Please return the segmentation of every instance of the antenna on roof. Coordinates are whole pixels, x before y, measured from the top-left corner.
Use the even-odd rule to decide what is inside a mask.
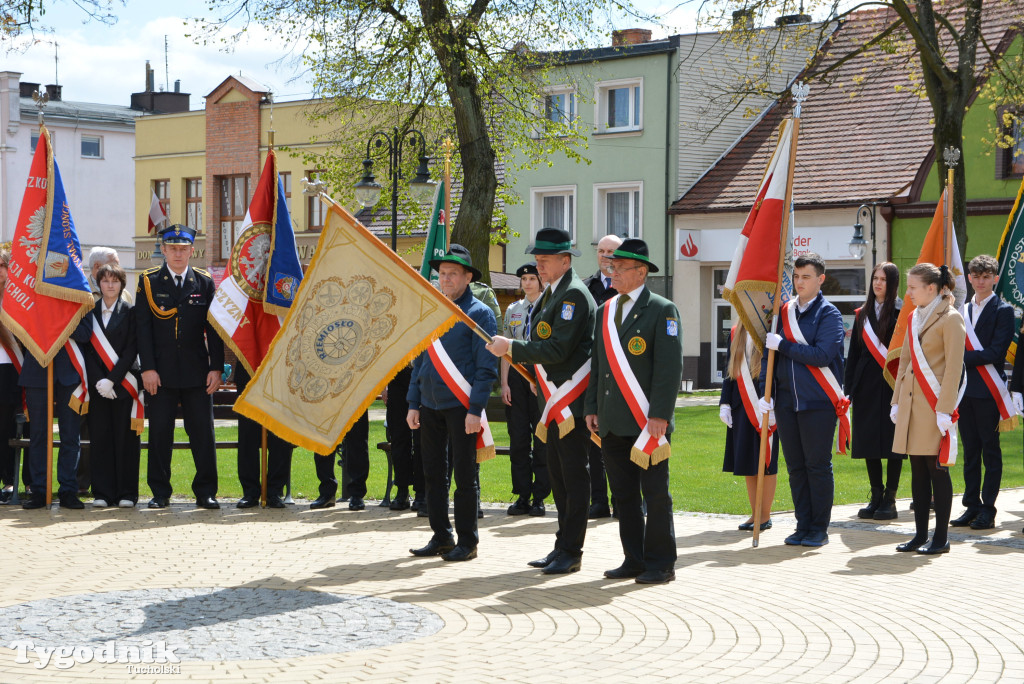
[[[57,41],[54,41],[54,49],[55,71],[55,75],[54,84],[59,86],[59,75],[58,66],[59,66],[58,49],[59,45]]]
[[[169,70],[168,47],[168,37],[165,33],[165,91],[169,91]]]

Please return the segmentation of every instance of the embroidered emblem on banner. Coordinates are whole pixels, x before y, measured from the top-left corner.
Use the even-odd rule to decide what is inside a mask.
[[[371,278],[356,276],[345,282],[336,277],[325,280],[316,286],[300,315],[293,318],[292,327],[296,334],[289,345],[286,363],[289,369],[288,386],[292,393],[300,394],[306,402],[318,402],[336,397],[345,391],[353,381],[381,352],[381,345],[389,336],[398,320],[388,312],[395,302],[394,293]]]
[[[233,246],[231,257],[231,275],[238,286],[251,298],[257,299],[262,298],[266,287],[266,269],[270,254],[271,240],[271,227],[269,223],[255,223],[245,230]]]
[[[544,321],[540,321],[537,326],[537,336],[542,339],[548,339],[550,336],[552,331],[550,325]]]
[[[678,337],[678,324],[676,320],[672,319],[667,319],[666,326],[666,331],[668,336],[674,337]]]
[[[640,336],[635,336],[629,340],[627,347],[629,352],[634,355],[642,355],[646,349],[646,343]]]
[[[280,297],[289,301],[293,301],[297,286],[296,279],[289,275],[277,273],[275,276],[274,288]]]
[[[561,318],[568,321],[573,319],[575,304],[571,302],[564,302],[561,311]]]

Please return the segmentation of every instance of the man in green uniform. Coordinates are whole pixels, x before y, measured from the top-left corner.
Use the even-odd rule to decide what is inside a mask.
[[[511,351],[513,362],[534,364],[539,385],[537,396],[542,410],[537,432],[546,442],[549,476],[559,522],[554,549],[546,557],[529,563],[533,567],[543,568],[544,574],[564,574],[580,570],[590,496],[590,483],[587,446],[588,434],[583,418],[583,399],[590,373],[590,359],[595,323],[595,302],[572,267],[572,257],[581,254],[572,248],[570,235],[562,229],[546,228],[538,231],[535,242],[525,251],[535,256],[541,281],[548,284],[538,304],[540,312],[532,316],[529,340],[512,340],[498,335],[488,347],[497,357]]]
[[[640,239],[626,239],[612,255],[612,285],[619,294],[601,306],[598,312],[590,379],[586,394],[585,407],[587,427],[601,436],[603,459],[619,514],[619,530],[625,558],[621,566],[603,573],[610,579],[634,578],[640,584],[661,584],[674,580],[674,564],[677,556],[669,481],[668,462],[675,404],[682,373],[682,350],[677,307],[670,301],[650,291],[646,285],[647,274],[659,270],[650,260],[648,246]],[[648,514],[645,522],[641,501],[646,501]]]

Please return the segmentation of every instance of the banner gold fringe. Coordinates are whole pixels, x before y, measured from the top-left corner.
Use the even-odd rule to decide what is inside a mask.
[[[1018,415],[1013,415],[1009,418],[1004,420],[1000,420],[997,430],[999,432],[1007,432],[1015,430],[1018,424]]]
[[[476,462],[479,464],[496,457],[496,449],[494,445],[482,447],[477,449],[476,454]]]

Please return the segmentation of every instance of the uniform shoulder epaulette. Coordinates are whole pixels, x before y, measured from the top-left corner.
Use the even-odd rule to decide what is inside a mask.
[[[212,277],[210,273],[204,269],[193,267],[194,271],[200,274],[209,277],[213,278]]]
[[[149,276],[154,275],[159,271],[161,267],[152,267],[142,272],[141,276]]]

